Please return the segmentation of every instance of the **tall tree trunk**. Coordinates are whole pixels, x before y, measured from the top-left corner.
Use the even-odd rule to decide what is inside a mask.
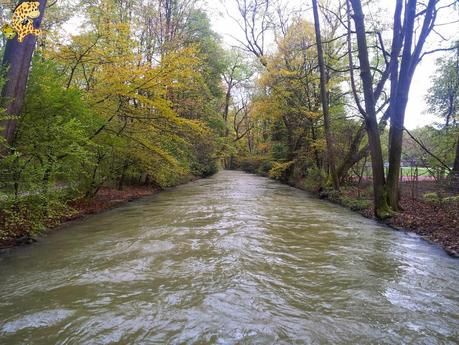
[[[362,8],[360,0],[350,0],[354,11],[354,18],[358,47],[358,56],[360,64],[360,76],[362,81],[365,105],[365,121],[369,142],[373,175],[373,185],[375,216],[380,219],[384,219],[391,216],[391,211],[387,203],[383,156],[381,146],[379,129],[376,114],[376,107],[373,90],[373,80],[369,60],[364,19]]]
[[[336,168],[336,164],[334,152],[334,144],[330,126],[329,103],[327,85],[328,87],[328,79],[326,75],[324,56],[321,37],[317,0],[312,0],[314,19],[315,32],[317,47],[318,61],[320,73],[320,90],[323,114],[324,122],[324,126],[327,148],[327,157],[330,173],[332,180],[334,190],[339,190],[339,180]]]
[[[6,81],[1,93],[2,99],[2,104],[6,109],[6,113],[10,118],[2,122],[0,126],[4,128],[2,135],[10,146],[14,141],[17,124],[17,118],[21,113],[24,102],[26,88],[32,56],[36,45],[36,37],[33,35],[28,35],[21,44],[17,40],[17,36],[13,39],[7,42],[1,66],[7,68]],[[47,0],[40,0],[40,16],[34,20],[35,27],[39,28],[44,14]]]
[[[319,153],[317,148],[315,144],[314,146],[314,154],[316,166],[319,170],[322,167]],[[311,133],[312,139],[314,143],[317,141],[317,137],[316,130],[314,124],[315,123],[311,123]]]
[[[391,85],[391,99],[389,107],[390,111],[391,125],[389,139],[389,154],[388,191],[388,202],[391,208],[396,211],[400,210],[399,202],[400,198],[399,185],[404,125],[405,115],[410,87],[415,70],[420,60],[424,45],[428,36],[433,29],[436,18],[436,12],[435,7],[439,0],[429,0],[425,10],[422,12],[423,16],[422,25],[420,33],[415,35],[415,27],[420,15],[417,11],[417,0],[408,0],[404,13],[404,19],[403,28],[396,20],[393,27],[400,26],[400,36],[403,36],[403,51],[400,66],[400,71],[397,71],[397,67],[392,61],[391,83],[396,85]],[[394,43],[398,33],[394,30]],[[413,41],[416,36],[417,38],[416,42]],[[399,4],[396,9],[397,14]]]
[[[458,136],[456,146],[456,151],[455,158],[451,175],[453,176],[454,181],[454,185],[459,187],[459,133]]]
[[[412,78],[410,74],[410,68],[412,44],[414,29],[414,22],[416,14],[416,0],[409,0],[405,9],[405,17],[403,30],[404,42],[400,72],[398,72],[398,56],[392,56],[392,58],[397,60],[392,62],[391,85],[390,121],[389,146],[389,170],[387,179],[388,191],[388,202],[393,211],[400,211],[399,200],[400,200],[399,189],[399,185],[403,139],[403,132],[405,115],[410,87]],[[396,19],[395,23],[398,27],[400,23]]]
[[[225,96],[224,111],[223,116],[225,127],[224,137],[228,137],[229,135],[228,121],[229,111],[231,101],[232,81],[228,84],[227,89]]]

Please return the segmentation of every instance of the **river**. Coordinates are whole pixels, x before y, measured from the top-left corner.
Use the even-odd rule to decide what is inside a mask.
[[[71,224],[61,231],[53,232],[34,245],[16,249],[0,255],[0,344],[345,344],[458,344],[459,338],[459,260],[448,257],[442,250],[413,235],[395,231],[343,208],[314,198],[304,192],[268,179],[239,172],[223,171],[212,177],[187,184]]]

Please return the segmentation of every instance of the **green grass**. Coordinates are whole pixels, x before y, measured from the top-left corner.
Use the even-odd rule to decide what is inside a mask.
[[[415,168],[405,167],[404,166],[401,170],[404,177],[408,177],[415,176]],[[420,167],[418,169],[418,176],[432,176],[428,168]],[[371,169],[366,169],[364,173],[364,176],[371,176]],[[386,176],[389,168],[385,168]]]
[[[414,176],[416,172],[416,170],[415,168],[405,167],[402,169],[403,176]],[[418,168],[418,175],[421,176],[431,176],[431,174],[427,168]]]

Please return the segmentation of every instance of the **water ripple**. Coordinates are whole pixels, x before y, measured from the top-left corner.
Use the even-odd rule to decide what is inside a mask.
[[[312,198],[306,193],[267,179],[236,172],[222,172],[209,179],[197,181],[130,204],[75,224],[61,232],[55,232],[36,245],[14,251],[0,258],[0,344],[327,344],[331,343],[348,344],[455,344],[459,342],[459,262],[448,257],[440,250],[417,237],[393,231],[340,207]]]

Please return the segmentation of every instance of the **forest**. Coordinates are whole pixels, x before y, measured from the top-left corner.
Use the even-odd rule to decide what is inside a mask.
[[[0,345],[96,344],[247,345],[374,344],[459,345],[459,0],[0,0]]]
[[[0,43],[1,66],[0,240],[4,243],[33,236],[82,212],[86,205],[128,193],[164,189],[193,179],[211,176],[221,169],[238,169],[279,180],[389,223],[417,231],[459,253],[459,89],[458,2],[450,0],[395,0],[386,4],[371,0],[314,0],[301,3],[272,0],[230,0],[214,5],[231,20],[232,44],[216,31],[212,18],[214,14],[204,2],[192,0],[98,0],[12,1],[1,2],[2,39]],[[429,112],[437,118],[429,125],[407,130],[405,118],[424,115],[406,113],[414,76],[425,59],[435,59],[430,88],[425,97]],[[22,26],[41,30],[22,37],[19,32],[8,33],[8,24],[23,3],[38,4],[39,15],[23,18]]]

